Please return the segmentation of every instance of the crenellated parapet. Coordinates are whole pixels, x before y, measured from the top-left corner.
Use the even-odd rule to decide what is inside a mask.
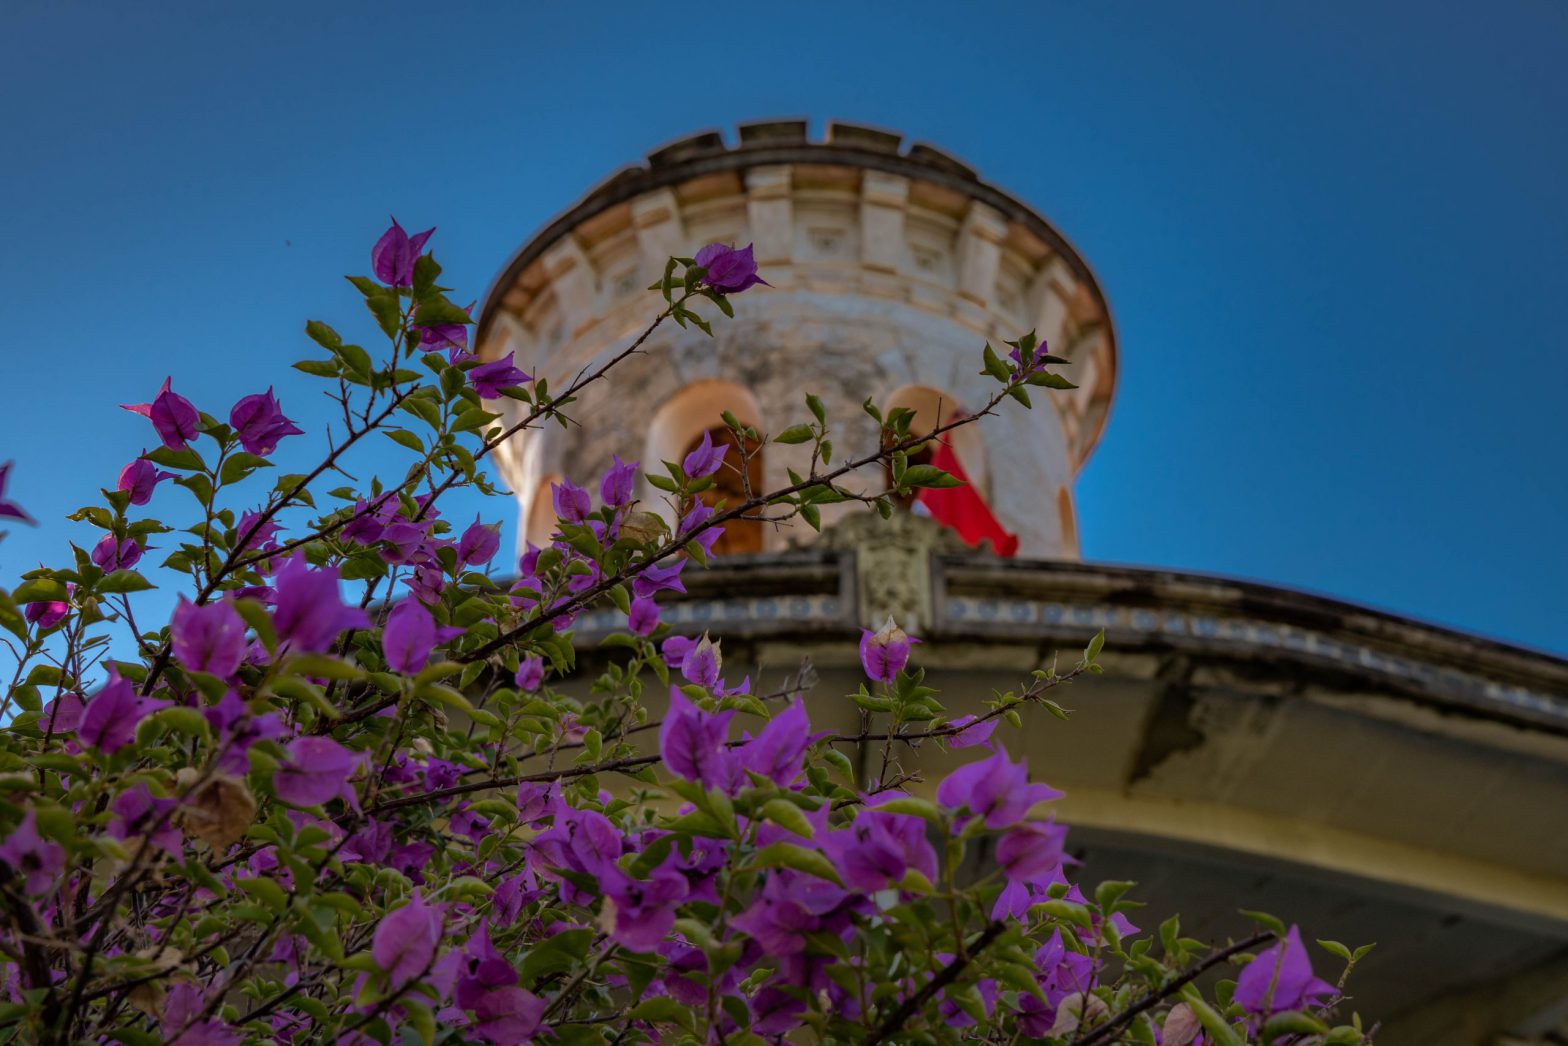
[[[859,400],[914,396],[933,412],[974,409],[994,387],[978,374],[978,345],[1038,330],[1081,388],[1047,396],[1032,414],[1014,410],[979,429],[959,451],[969,473],[1027,554],[1077,558],[1070,488],[1101,433],[1116,378],[1115,338],[1104,296],[1084,260],[1044,218],[939,150],[872,128],[830,123],[825,141],[811,141],[803,120],[743,124],[734,143],[711,131],[671,143],[609,178],[524,245],[491,288],[480,322],[478,345],[486,359],[514,352],[519,365],[557,385],[623,347],[652,317],[657,300],[646,289],[670,255],[690,255],[705,242],[751,243],[768,284],[735,299],[736,318],[716,325],[716,339],[669,326],[649,340],[648,354],[617,368],[614,382],[592,388],[581,406],[597,419],[592,434],[546,432],[515,443],[501,461],[525,522],[542,512],[537,494],[553,475],[591,476],[615,453],[651,460],[679,453],[678,442],[725,408],[774,431],[795,420],[805,390],[824,396],[846,449],[876,438]],[[772,481],[798,465],[796,448],[768,447],[764,479]],[[799,535],[770,535],[768,547],[780,548]],[[668,417],[672,403],[691,417]]]

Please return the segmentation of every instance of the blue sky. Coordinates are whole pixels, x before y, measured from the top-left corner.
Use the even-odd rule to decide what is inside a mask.
[[[452,284],[477,297],[517,244],[602,177],[674,136],[768,116],[839,118],[897,129],[957,154],[1054,221],[1098,270],[1118,322],[1124,372],[1109,430],[1079,485],[1080,529],[1087,558],[1240,575],[1329,594],[1530,645],[1568,653],[1568,416],[1561,316],[1567,296],[1568,8],[1553,0],[1482,4],[1073,3],[669,5],[123,4],[19,0],[7,9],[11,52],[0,71],[8,161],[0,166],[5,241],[0,271],[10,301],[0,459],[17,458],[9,492],[47,523],[0,543],[5,580],[40,561],[57,562],[71,531],[53,520],[93,498],[150,439],[146,423],[114,405],[148,399],[163,376],[211,414],[273,382],[289,415],[319,434],[328,406],[287,363],[313,353],[300,330],[308,316],[354,328],[361,313],[341,273],[366,271],[368,247],[393,211],[411,227],[440,226],[434,245]],[[455,505],[450,515],[507,519],[510,502]],[[155,507],[186,496],[165,486]]]

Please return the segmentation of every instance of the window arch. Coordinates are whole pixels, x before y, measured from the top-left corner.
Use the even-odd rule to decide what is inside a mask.
[[[551,543],[557,529],[558,519],[551,494],[551,484],[560,482],[562,477],[558,475],[549,475],[538,484],[531,499],[524,532],[525,542],[543,548]]]
[[[1075,508],[1071,491],[1064,485],[1057,490],[1057,502],[1063,557],[1078,559],[1081,554],[1077,529]]]
[[[718,379],[697,382],[672,395],[657,411],[649,427],[644,456],[645,469],[658,470],[664,461],[679,463],[708,433],[715,445],[727,446],[724,464],[714,478],[714,486],[698,495],[705,504],[713,505],[722,501],[732,508],[744,498],[746,490],[761,492],[764,481],[764,451],[760,444],[748,440],[743,448],[722,420],[726,410],[742,424],[762,431],[764,427],[758,403],[750,391],[735,383]],[[737,554],[762,551],[765,537],[761,523],[731,522],[714,548],[719,554]],[[673,513],[664,498],[649,486],[643,498],[674,524]]]
[[[882,407],[884,418],[895,409],[903,408],[915,411],[909,430],[912,437],[928,434],[941,425],[947,424],[964,413],[954,397],[940,390],[927,386],[911,385],[900,388],[887,397]],[[988,495],[988,472],[983,442],[976,426],[963,426],[945,433],[941,438],[952,451],[965,471],[968,481],[982,498]],[[909,464],[930,464],[936,447],[932,442],[909,453]],[[907,501],[901,507],[909,508]]]

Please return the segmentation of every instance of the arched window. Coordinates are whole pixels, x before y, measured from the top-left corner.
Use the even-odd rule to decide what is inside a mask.
[[[730,428],[721,425],[704,430],[714,445],[726,447],[723,465],[713,477],[715,485],[698,493],[698,498],[711,508],[725,507],[734,508],[763,491],[762,455],[761,446],[757,441],[737,436]],[[730,521],[712,549],[719,556],[762,552],[763,532],[760,522]],[[687,445],[685,453],[695,450],[703,441],[701,434]]]
[[[909,429],[910,436],[918,437],[952,421],[964,414],[953,397],[936,389],[924,386],[905,386],[889,396],[882,409],[884,417],[901,408],[915,411]],[[984,449],[975,426],[963,426],[944,433],[941,438],[962,467],[968,482],[983,497],[988,487]],[[932,464],[938,447],[933,440],[908,453],[908,464]],[[910,508],[913,502],[912,498],[903,499],[899,507]],[[891,465],[888,465],[888,481],[891,486]]]
[[[1072,496],[1068,488],[1064,486],[1057,489],[1057,506],[1059,517],[1063,557],[1075,559],[1080,557],[1080,551],[1076,520],[1076,514]]]
[[[657,471],[663,461],[678,463],[709,434],[714,444],[726,446],[726,457],[713,486],[698,496],[710,506],[722,501],[732,509],[749,495],[763,492],[765,480],[763,447],[750,440],[744,451],[722,419],[727,411],[743,425],[765,431],[758,403],[748,390],[733,382],[713,379],[693,383],[669,398],[656,413],[650,425],[643,459],[646,470]],[[763,551],[766,535],[760,523],[731,522],[715,548],[718,554],[737,554]],[[672,525],[676,522],[665,497],[649,486],[641,495],[648,508],[661,512]]]
[[[558,520],[551,494],[551,484],[560,482],[561,476],[553,475],[545,478],[536,488],[530,503],[525,530],[525,540],[534,546],[543,547],[550,544],[556,531]]]
[[[976,426],[966,425],[936,433],[939,429],[962,417],[963,411],[950,396],[930,387],[908,386],[892,394],[883,409],[884,419],[900,408],[914,412],[907,431],[910,437],[932,434],[934,438],[907,453],[909,465],[928,464],[940,467],[964,482],[957,488],[922,489],[896,500],[906,509],[925,513],[955,533],[972,548],[988,549],[1002,556],[1014,556],[1018,546],[1017,536],[1009,532],[996,516],[988,502],[988,473],[984,447]],[[891,484],[891,464],[887,481]]]

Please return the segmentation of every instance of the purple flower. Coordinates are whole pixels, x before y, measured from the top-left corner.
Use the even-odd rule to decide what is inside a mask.
[[[861,662],[868,677],[877,682],[892,683],[908,662],[911,645],[919,641],[910,637],[896,625],[891,615],[883,627],[874,633],[863,628],[859,649]]]
[[[686,590],[680,579],[680,575],[687,561],[682,559],[671,562],[647,566],[633,578],[633,595],[642,598],[651,597],[661,591],[672,591],[685,594]]]
[[[420,332],[419,348],[423,352],[440,351],[444,349],[448,352],[450,364],[458,364],[474,357],[467,350],[469,345],[467,323],[448,323],[415,328]],[[465,310],[471,315],[476,303],[472,301]]]
[[[1067,833],[1067,828],[1050,821],[1042,822],[1030,821],[1017,825],[1001,837],[997,844],[996,859],[1006,877],[1010,880],[1019,881],[1034,880],[1048,873],[1060,864]]]
[[[65,850],[59,843],[45,839],[38,834],[35,811],[29,809],[20,823],[0,845],[0,861],[9,866],[20,880],[26,893],[33,896],[42,896],[51,892],[58,884],[58,878],[65,865]]]
[[[1233,999],[1247,1011],[1260,1016],[1315,1005],[1322,997],[1330,995],[1335,991],[1333,986],[1317,978],[1312,970],[1309,956],[1301,940],[1298,927],[1292,924],[1285,939],[1257,955],[1242,971],[1238,977]]]
[[[685,658],[696,644],[696,640],[685,636],[670,636],[661,643],[660,651],[668,668],[675,670],[680,670],[684,663]]]
[[[479,522],[476,516],[476,521],[468,527],[460,537],[457,548],[457,557],[460,564],[476,565],[489,562],[498,552],[500,543],[499,524],[486,524]]]
[[[275,536],[283,528],[270,517],[264,519],[259,512],[246,511],[242,515],[236,529],[236,547],[242,552],[261,552],[270,551],[276,548]]]
[[[47,630],[56,626],[67,616],[70,610],[70,604],[66,601],[35,601],[25,605],[24,616],[27,621],[37,624],[41,630]],[[68,590],[74,586],[68,585]]]
[[[369,863],[380,863],[385,861],[391,850],[394,840],[393,825],[388,822],[371,819],[357,832],[346,841],[341,852],[345,860],[353,859]]]
[[[271,386],[265,393],[248,395],[239,400],[230,411],[229,420],[247,453],[262,456],[271,455],[282,438],[303,433],[282,413]]]
[[[628,617],[628,626],[631,632],[640,636],[648,636],[658,627],[660,616],[658,605],[650,598],[638,597],[631,602]]]
[[[487,926],[482,924],[461,955],[456,982],[456,1001],[458,1006],[473,1013],[474,1017],[467,1030],[471,1036],[485,1042],[512,1044],[529,1042],[538,1029],[548,1002],[516,985],[519,978],[516,969],[501,955],[490,941]]]
[[[626,463],[616,455],[612,455],[614,464],[601,480],[600,487],[601,500],[604,505],[618,508],[630,502],[633,494],[635,479],[639,462]]]
[[[684,678],[691,682],[712,690],[720,681],[722,668],[722,656],[720,644],[712,641],[706,632],[688,652],[682,662],[680,669]]]
[[[122,408],[147,417],[152,423],[164,446],[171,449],[185,449],[188,442],[196,437],[200,420],[199,413],[189,400],[173,392],[171,388],[172,378],[167,378],[158,394],[150,404],[122,405]]]
[[[610,937],[618,944],[635,952],[652,952],[670,931],[676,918],[676,909],[689,893],[688,882],[679,871],[666,867],[656,868],[648,880],[633,879],[615,864],[606,866],[603,884],[607,902],[613,906],[614,922]]]
[[[978,722],[975,715],[966,715],[953,720],[946,725],[957,730],[947,738],[948,747],[956,749],[979,746],[989,741],[997,726],[998,721],[993,719]]]
[[[280,799],[295,806],[306,807],[320,806],[334,798],[342,798],[354,809],[358,809],[357,797],[348,781],[364,761],[364,753],[353,752],[327,737],[308,735],[296,739],[289,744],[285,759],[274,774],[274,789]]]
[[[432,757],[426,763],[423,773],[425,788],[434,791],[440,791],[457,785],[462,778],[462,768],[450,761]]]
[[[1042,338],[1030,353],[1027,361],[1023,357],[1020,346],[1014,346],[1009,353],[1009,357],[1014,361],[1013,376],[1018,379],[1024,378],[1033,373],[1044,369],[1047,365],[1046,358],[1049,354],[1049,345]]]
[[[686,476],[693,479],[709,476],[718,471],[723,464],[728,449],[728,444],[715,445],[712,440],[711,431],[704,431],[701,443],[683,458],[682,469]]]
[[[57,734],[71,733],[77,730],[85,713],[85,704],[80,694],[73,692],[66,692],[45,706],[38,722],[39,728]]]
[[[468,373],[471,384],[481,397],[491,399],[499,397],[503,389],[519,386],[532,380],[530,375],[516,367],[514,363],[515,351],[500,359],[474,367]]]
[[[382,644],[388,664],[392,671],[407,675],[415,674],[425,666],[434,646],[461,635],[463,630],[459,628],[438,627],[429,611],[416,599],[406,599],[396,605],[389,614],[383,631]]]
[[[351,521],[344,526],[341,533],[346,540],[363,545],[370,545],[380,540],[388,522],[393,518],[396,510],[389,495],[378,500],[372,505],[361,499],[357,500],[350,516]]]
[[[700,248],[694,259],[696,265],[705,268],[703,282],[721,294],[738,293],[758,284],[768,285],[758,275],[752,244],[738,250],[725,244],[715,243]]]
[[[679,522],[678,533],[682,538],[695,534],[693,538],[703,549],[706,554],[712,555],[714,545],[723,534],[725,528],[719,525],[705,526],[715,513],[712,507],[697,501]]]
[[[962,767],[950,774],[938,787],[937,798],[942,805],[954,809],[965,808],[985,820],[986,826],[992,829],[1005,828],[1022,820],[1032,806],[1039,802],[1060,798],[1063,793],[1044,784],[1029,784],[1026,759],[1011,763],[1004,749],[1000,747],[989,758]]]
[[[11,519],[30,524],[37,523],[19,505],[4,499],[4,491],[13,462],[8,461],[0,465],[0,519]]]
[[[141,720],[149,713],[166,706],[170,702],[138,696],[133,685],[117,675],[113,675],[108,683],[88,702],[77,732],[79,741],[106,753],[113,753],[131,743]]]
[[[117,490],[130,492],[130,505],[146,505],[150,500],[157,484],[163,480],[173,478],[175,474],[160,470],[150,462],[139,458],[126,466],[120,474],[117,483]]]
[[[377,279],[390,286],[401,287],[412,285],[414,268],[424,245],[435,231],[435,227],[410,237],[394,218],[391,227],[381,236],[373,247],[371,257],[373,270]]]
[[[182,597],[174,612],[170,627],[174,655],[187,670],[211,673],[224,679],[232,679],[244,657],[246,646],[244,620],[226,601],[198,606]]]
[[[899,883],[911,868],[932,880],[937,874],[936,854],[926,836],[925,822],[913,816],[887,813],[871,807],[862,809],[848,828],[821,836],[823,850],[834,863],[847,886],[855,890],[874,892]]]
[[[625,841],[612,822],[596,811],[578,810],[557,798],[552,813],[552,826],[535,838],[534,843],[547,867],[599,879],[624,851]],[[561,899],[571,904],[590,904],[597,894],[581,888],[569,879],[545,870],[546,877],[559,881]]]
[[[759,1035],[772,1037],[786,1035],[800,1026],[807,1007],[804,1001],[778,987],[767,986],[761,989],[750,1001],[750,1008],[753,1020],[750,1030]]]
[[[134,566],[142,556],[143,550],[137,542],[129,538],[119,541],[111,534],[106,534],[95,546],[91,553],[91,560],[104,571],[113,571],[119,569],[128,569]]]
[[[178,855],[182,848],[180,833],[166,814],[177,805],[177,800],[170,798],[159,799],[153,796],[147,784],[140,783],[117,795],[110,809],[114,816],[109,826],[109,835],[120,840],[151,832],[150,842],[172,855]]]
[[[679,777],[697,782],[708,788],[721,787],[729,782],[731,772],[729,754],[725,744],[732,711],[715,714],[698,709],[677,687],[671,687],[670,708],[661,726],[660,735],[660,754],[667,768]]]
[[[378,926],[372,940],[371,954],[376,965],[389,976],[392,987],[397,988],[421,976],[432,966],[442,931],[442,916],[439,908],[426,904],[416,888],[407,904],[384,917]]]
[[[206,1008],[206,1000],[201,989],[193,984],[180,982],[170,989],[163,1007],[160,1024],[163,1042],[170,1046],[236,1046],[243,1041],[244,1036],[221,1021],[214,1019],[198,1020]]]
[[[552,506],[561,521],[572,523],[584,521],[591,510],[591,502],[588,492],[576,486],[569,481],[564,480],[560,483],[551,483]]]
[[[277,576],[277,600],[273,619],[279,640],[295,652],[321,652],[327,650],[344,629],[366,627],[370,622],[364,611],[346,606],[341,601],[339,589],[340,574],[337,568],[311,569],[301,553],[289,559],[279,570]]]
[[[533,692],[538,690],[542,685],[544,677],[544,664],[542,658],[535,656],[523,658],[514,677],[515,683],[519,689],[525,692]]]
[[[752,938],[771,956],[791,956],[804,951],[807,935],[827,928],[834,916],[842,916],[844,903],[850,897],[844,889],[826,880],[786,870],[771,872],[763,888],[744,912],[732,924]]]
[[[743,768],[765,776],[781,787],[787,787],[802,771],[804,754],[809,744],[809,720],[801,700],[798,696],[790,707],[773,718],[755,738],[742,745],[736,752],[736,757]]]

